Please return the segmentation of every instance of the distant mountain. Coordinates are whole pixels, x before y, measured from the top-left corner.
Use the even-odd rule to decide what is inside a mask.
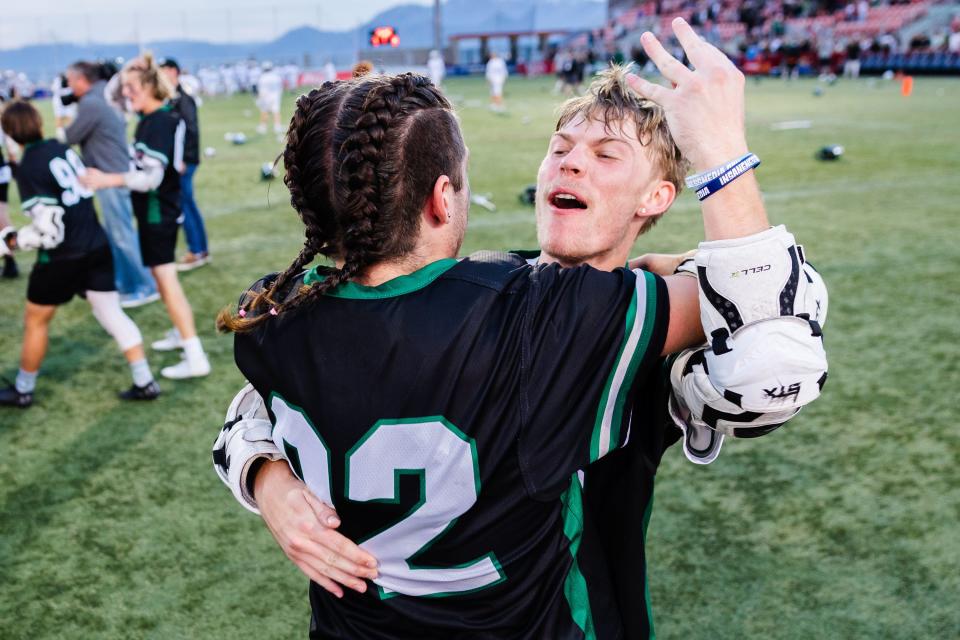
[[[432,7],[420,5],[399,5],[386,10],[356,29],[344,31],[323,31],[310,27],[297,28],[270,42],[257,42],[218,44],[200,41],[178,40],[150,42],[146,46],[158,55],[173,57],[188,68],[231,62],[245,58],[294,63],[305,66],[319,67],[329,58],[341,66],[351,63],[358,48],[366,48],[368,32],[373,26],[390,25],[396,28],[401,38],[401,48],[423,48],[432,46]],[[444,36],[473,33],[553,29],[576,30],[593,28],[603,23],[607,4],[601,0],[449,0],[441,7]],[[24,72],[37,81],[46,82],[72,62],[81,59],[132,57],[139,51],[135,44],[85,44],[59,44],[35,45],[9,50],[0,50],[0,69],[12,69]]]

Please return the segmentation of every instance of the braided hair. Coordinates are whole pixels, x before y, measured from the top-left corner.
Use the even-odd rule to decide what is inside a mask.
[[[382,262],[403,260],[415,247],[419,236],[421,212],[439,176],[447,175],[456,193],[465,187],[462,170],[467,150],[450,103],[426,77],[410,73],[393,76],[372,75],[341,82],[328,82],[300,98],[289,126],[283,158],[285,167],[284,181],[290,192],[292,205],[305,225],[305,245],[291,264],[258,292],[246,296],[237,314],[224,310],[217,318],[218,329],[245,332],[275,316],[320,298],[325,292],[362,275],[369,266]],[[318,269],[325,278],[292,292],[290,284],[318,254],[338,260],[343,266]]]

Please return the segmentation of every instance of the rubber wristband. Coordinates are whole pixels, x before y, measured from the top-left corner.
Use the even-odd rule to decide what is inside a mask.
[[[754,154],[750,154],[749,156],[723,174],[707,183],[698,189],[696,193],[698,200],[703,201],[733,181],[756,167],[760,164],[760,159]]]
[[[697,189],[722,175],[753,154],[749,152],[742,156],[732,160],[722,165],[706,171],[685,178],[685,183],[688,188],[693,189]]]

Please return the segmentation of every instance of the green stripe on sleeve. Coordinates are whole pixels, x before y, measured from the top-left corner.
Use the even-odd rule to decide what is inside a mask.
[[[585,578],[579,569],[577,555],[582,537],[583,519],[582,491],[577,473],[573,473],[569,489],[562,494],[564,534],[569,541],[569,551],[574,558],[564,584],[564,591],[574,622],[583,632],[586,640],[597,640],[590,606],[588,590]]]
[[[163,162],[165,165],[169,163],[168,157],[164,154],[149,147],[142,142],[138,142],[134,146],[135,149],[141,151],[145,154]]]
[[[38,204],[59,205],[59,201],[57,198],[48,196],[42,196],[38,195],[28,199],[28,200],[22,202],[21,207],[25,210],[29,209]]]
[[[633,296],[626,313],[624,336],[613,369],[608,376],[599,404],[590,446],[590,462],[602,457],[618,446],[620,441],[620,432],[627,395],[632,386],[638,369],[648,348],[655,324],[657,304],[656,282],[653,275],[647,272],[639,272],[636,276]],[[637,312],[643,299],[643,315],[638,318]]]

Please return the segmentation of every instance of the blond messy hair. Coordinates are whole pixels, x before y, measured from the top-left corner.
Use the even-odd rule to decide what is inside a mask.
[[[636,136],[641,145],[647,148],[654,166],[664,179],[675,186],[677,194],[681,192],[690,165],[674,142],[661,106],[642,97],[630,87],[627,81],[627,74],[631,72],[632,64],[622,65],[613,64],[593,81],[585,95],[568,99],[559,108],[555,132],[579,119],[601,122],[607,130],[624,127],[628,119],[633,121],[636,126]],[[649,230],[663,214],[648,218],[640,230],[640,234]]]
[[[143,86],[151,89],[155,99],[163,101],[172,98],[175,92],[175,88],[157,64],[153,54],[145,51],[140,57],[130,60],[122,69],[123,75],[135,73]]]

